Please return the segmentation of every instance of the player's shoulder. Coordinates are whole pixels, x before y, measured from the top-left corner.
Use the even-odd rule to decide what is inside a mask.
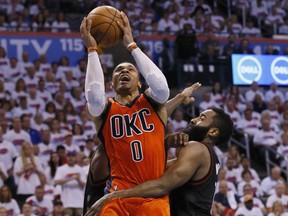
[[[186,151],[189,152],[193,152],[194,157],[196,155],[200,157],[209,152],[208,148],[207,147],[207,146],[200,142],[196,141],[189,141],[187,145],[186,145],[184,149],[186,148],[185,152]]]

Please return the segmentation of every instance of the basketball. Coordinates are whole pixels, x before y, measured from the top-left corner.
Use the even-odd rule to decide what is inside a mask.
[[[118,21],[122,24],[123,24],[123,20],[120,14],[120,11],[115,8],[111,6],[108,6],[104,5],[106,6],[101,6],[97,7],[90,12],[87,17],[87,19],[91,19],[92,21],[91,31],[90,31],[92,36],[94,37],[97,42],[99,47],[107,48],[115,45],[121,41],[123,36],[123,34],[122,29],[118,26],[117,21]]]

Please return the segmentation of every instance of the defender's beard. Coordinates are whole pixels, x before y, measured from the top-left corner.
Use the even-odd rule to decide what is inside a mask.
[[[184,131],[181,131],[189,135],[189,141],[201,141],[206,137],[208,130],[209,132],[210,127],[206,127],[193,125],[190,125],[190,126],[182,130]]]

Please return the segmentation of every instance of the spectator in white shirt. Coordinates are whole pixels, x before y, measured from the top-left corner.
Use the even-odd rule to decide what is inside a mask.
[[[241,116],[237,109],[235,104],[234,104],[233,100],[229,99],[230,100],[227,100],[224,106],[224,111],[229,115],[232,120],[235,126],[240,121],[241,117]]]
[[[44,79],[39,79],[37,89],[37,94],[46,104],[48,101],[52,101],[52,96],[50,92],[46,89],[46,84]]]
[[[254,193],[252,189],[252,186],[249,184],[245,184],[243,188],[244,195],[240,198],[241,203],[244,203],[244,199],[245,195],[252,195],[253,197],[253,207],[257,207],[260,208],[263,214],[266,215],[266,209],[263,203],[264,202],[259,199],[260,198],[255,197]]]
[[[271,212],[266,216],[288,216],[288,212],[286,211],[285,210],[285,209],[281,201],[279,200],[278,200],[274,202],[272,208],[272,212]]]
[[[26,203],[30,204],[32,208],[32,212],[36,215],[48,215],[52,212],[53,208],[52,200],[45,195],[44,192],[44,187],[40,185],[36,187],[35,191],[35,195],[33,195],[29,197],[26,199]]]
[[[94,140],[92,138],[88,138],[86,141],[86,143],[84,147],[83,152],[86,157],[91,157],[94,152],[97,148],[97,145],[95,145]]]
[[[271,171],[271,175],[264,178],[261,182],[261,188],[264,194],[264,198],[269,196],[275,193],[275,185],[278,183],[285,183],[281,176],[281,171],[280,167],[276,167],[278,166],[274,167],[273,167]]]
[[[80,118],[81,122],[80,123],[82,124],[83,132],[86,137],[90,137],[91,138],[96,132],[96,130],[94,122],[89,119],[87,113],[87,111],[86,110],[82,110],[80,113]]]
[[[287,164],[288,166],[288,135],[287,133],[283,133],[281,136],[281,140],[280,144],[277,148],[277,154],[276,158],[279,160],[280,164],[281,167],[284,168],[288,167]]]
[[[236,188],[234,184],[235,183],[229,182],[231,181],[226,181],[226,172],[227,172],[224,168],[220,168],[218,172],[218,181],[216,185],[215,194],[219,192],[219,182],[223,180],[225,180],[227,184],[228,188],[229,191],[233,191],[234,194],[237,194]]]
[[[277,10],[275,6],[273,8],[272,6],[271,13],[266,17],[265,22],[265,24],[271,26],[275,25],[279,25],[283,23],[283,19],[282,18],[277,12]]]
[[[256,18],[264,19],[268,14],[266,2],[262,0],[255,0],[257,1],[253,1],[251,5],[251,16],[254,16]]]
[[[36,215],[32,213],[32,208],[30,204],[26,203],[24,203],[22,207],[22,214],[19,214],[19,216],[36,216]]]
[[[57,152],[53,152],[50,154],[50,158],[48,164],[48,165],[45,170],[45,174],[47,181],[48,184],[50,185],[54,185],[54,177],[58,168],[61,164],[60,165],[60,160],[59,156]]]
[[[246,133],[250,136],[253,137],[256,132],[258,132],[258,131],[261,126],[260,122],[257,120],[253,119],[252,112],[252,110],[248,109],[247,108],[244,112],[244,118],[240,120],[239,121],[236,127],[241,132]]]
[[[183,110],[178,109],[177,108],[173,114],[173,120],[171,120],[171,123],[173,127],[174,131],[174,132],[178,132],[182,130],[188,126],[188,121],[184,120],[184,114]]]
[[[267,200],[266,204],[266,208],[270,211],[272,210],[273,202],[280,200],[287,211],[288,203],[288,196],[286,195],[285,194],[285,187],[284,183],[280,182],[282,183],[277,183],[275,186],[275,194],[270,195]]]
[[[73,143],[77,146],[81,148],[83,148],[85,146],[87,137],[84,135],[82,126],[81,125],[76,123],[76,124],[73,125],[72,128],[73,139],[72,142]]]
[[[274,147],[280,143],[280,139],[277,133],[271,130],[271,121],[267,120],[269,119],[263,119],[265,120],[261,120],[261,129],[256,132],[254,136],[253,141],[254,145],[259,147],[262,148],[261,146],[272,147]]]
[[[253,196],[248,194],[244,196],[244,206],[240,206],[237,210],[236,209],[235,216],[239,216],[243,215],[248,216],[263,216],[263,214],[260,208],[258,207],[254,207],[253,204]]]
[[[22,120],[18,117],[15,117],[13,120],[13,125],[12,123],[13,128],[7,132],[4,138],[6,140],[12,143],[16,149],[19,154],[21,151],[22,146],[24,142],[32,143],[31,140],[29,133],[25,132],[27,131],[22,130],[21,121]]]
[[[49,123],[51,123],[52,119],[56,118],[55,117],[56,110],[56,106],[55,106],[54,102],[50,101],[46,104],[45,109],[45,111],[43,113],[43,118],[44,122]]]
[[[23,114],[27,114],[30,118],[32,118],[36,112],[36,109],[32,107],[29,107],[28,103],[28,99],[26,94],[24,95],[19,95],[19,106],[13,108],[12,113],[13,117],[16,118],[14,117],[19,117],[23,115]]]
[[[63,203],[63,205],[65,209],[65,214],[70,215],[81,215],[82,213],[82,209],[84,196],[83,189],[84,188],[86,179],[85,180],[85,175],[82,170],[80,166],[76,164],[76,152],[68,152],[67,155],[67,164],[61,166],[57,169],[56,174],[54,178],[56,186],[57,185],[61,185],[62,187],[61,199]]]
[[[288,35],[288,16],[285,16],[283,22],[282,26],[281,24],[278,31],[279,34]]]
[[[51,144],[53,150],[56,150],[56,147],[62,144],[63,144],[65,135],[65,131],[63,130],[61,130],[59,122],[55,117],[51,122],[50,127],[51,136],[51,140],[52,146]]]
[[[281,100],[281,103],[284,102],[284,95],[279,89],[278,91],[278,87],[276,83],[271,83],[269,90],[265,93],[265,101],[268,102],[272,100],[275,96],[279,96]]]
[[[49,159],[50,161],[50,156],[53,151],[51,144],[51,139],[50,130],[45,130],[41,132],[42,138],[42,142],[38,144],[39,152],[38,156],[41,161],[43,167],[46,168],[48,165]]]
[[[78,146],[74,143],[73,142],[73,134],[70,132],[66,132],[65,136],[64,137],[64,145],[63,145],[65,148],[67,152],[79,152],[80,150],[79,146]]]
[[[26,72],[24,78],[24,82],[25,80],[27,90],[30,90],[32,88],[36,88],[38,84],[39,79],[36,75],[36,70],[34,64],[32,67],[28,67],[26,70]]]
[[[36,128],[41,132],[45,130],[49,129],[48,125],[44,123],[43,118],[43,117],[42,113],[38,113],[40,112],[36,113],[33,119],[31,119],[31,124],[32,128]]]
[[[12,198],[12,194],[10,188],[6,185],[5,185],[0,188],[0,207],[1,207],[5,208],[6,212],[7,215],[12,216],[18,216],[20,213],[20,209],[16,200]]]
[[[168,32],[170,32],[171,28],[173,25],[173,21],[170,19],[169,14],[168,12],[164,12],[163,17],[162,16],[158,23],[157,31],[161,33]]]
[[[18,153],[16,149],[12,143],[4,139],[3,138],[3,132],[1,126],[0,129],[0,162],[4,163],[8,171],[9,176],[13,175],[12,174],[13,164],[14,159],[18,156]]]
[[[246,157],[243,157],[241,158],[241,162],[240,166],[236,169],[239,176],[238,178],[239,180],[243,177],[241,177],[243,171],[245,170],[249,170],[252,176],[252,179],[256,181],[256,182],[260,182],[260,179],[258,174],[256,170],[252,168],[251,167],[250,159]]]
[[[0,187],[1,187],[3,186],[5,181],[8,179],[8,175],[7,171],[8,171],[4,163],[2,162],[0,162]]]
[[[72,30],[70,30],[70,26],[68,22],[66,20],[65,22],[65,17],[63,12],[59,11],[61,12],[58,12],[56,20],[52,23],[51,28],[52,30],[51,31],[55,33],[56,32],[64,32],[68,33]]]
[[[255,27],[254,28],[254,24],[253,20],[249,19],[248,19],[246,23],[246,25],[242,30],[242,32],[241,32],[243,36],[248,37],[259,37],[261,36],[261,32],[259,28]]]
[[[210,92],[205,92],[203,96],[203,99],[201,103],[200,101],[199,108],[200,110],[199,111],[201,112],[205,110],[213,107],[217,107],[217,104],[213,101],[211,100],[211,96]]]
[[[240,196],[243,196],[244,192],[243,189],[244,185],[249,184],[251,185],[252,189],[253,192],[255,196],[260,197],[261,197],[262,193],[259,183],[257,181],[253,180],[251,172],[248,170],[243,170],[242,175],[241,173],[242,180],[238,183],[237,188],[238,193],[236,193]]]
[[[277,104],[272,100],[268,102],[267,103],[267,110],[265,110],[261,113],[266,112],[267,112],[271,115],[270,116],[271,123],[277,125],[279,128],[281,121],[280,113],[279,113]]]
[[[237,183],[238,177],[236,169],[234,167],[234,159],[228,157],[227,159],[225,168],[226,172],[226,181],[232,182],[232,183],[236,185]]]
[[[18,63],[18,61],[15,57],[11,57],[13,58],[10,58],[10,62],[7,68],[6,72],[8,75],[8,79],[13,82],[16,82],[18,79],[23,78],[24,72]]]
[[[14,164],[14,175],[15,181],[18,186],[17,191],[17,199],[19,203],[20,207],[22,205],[29,196],[33,195],[33,191],[35,191],[36,186],[40,184],[40,180],[38,175],[40,175],[43,169],[43,168],[40,161],[38,157],[34,155],[33,150],[33,148],[31,144],[27,142],[22,143],[22,148],[21,155],[16,160]]]
[[[246,101],[251,102],[254,100],[256,94],[259,94],[262,98],[264,101],[264,96],[262,92],[259,88],[258,83],[254,81],[251,85],[250,89],[245,93],[245,95]]]

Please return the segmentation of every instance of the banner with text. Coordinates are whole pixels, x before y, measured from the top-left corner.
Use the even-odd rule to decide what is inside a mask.
[[[254,80],[260,85],[269,85],[274,82],[278,85],[288,85],[288,56],[274,55],[246,55],[232,54],[232,66],[233,84],[238,85],[250,85]]]

